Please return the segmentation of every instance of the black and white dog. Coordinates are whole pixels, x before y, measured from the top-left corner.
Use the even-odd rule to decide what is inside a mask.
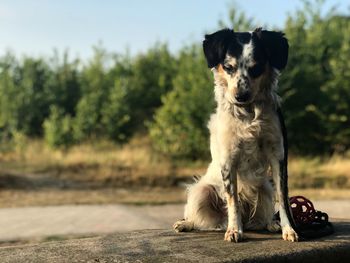
[[[212,160],[205,175],[188,189],[188,199],[185,208],[184,219],[175,223],[173,228],[177,231],[190,231],[194,229],[227,228],[224,240],[239,242],[243,237],[243,230],[253,230],[266,229],[273,232],[278,231],[282,228],[282,236],[284,240],[298,241],[298,236],[290,219],[286,173],[286,162],[287,150],[284,140],[284,126],[281,122],[280,100],[276,92],[278,74],[285,68],[288,58],[288,42],[283,33],[263,30],[259,28],[252,32],[236,32],[226,29],[205,36],[203,43],[203,49],[209,67],[214,74],[215,86],[215,97],[217,104],[216,112],[211,116],[208,126],[210,131],[210,144]],[[274,220],[274,191],[271,182],[271,176],[276,187],[279,203],[280,223]]]

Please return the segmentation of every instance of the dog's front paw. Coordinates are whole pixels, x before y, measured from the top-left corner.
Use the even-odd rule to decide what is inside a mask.
[[[297,242],[298,240],[298,236],[294,229],[289,225],[286,225],[282,227],[282,236],[284,240],[288,241]]]
[[[192,230],[193,230],[194,226],[195,225],[191,222],[185,220],[185,219],[177,221],[173,225],[173,229],[177,232],[188,232]]]
[[[241,230],[227,229],[226,233],[225,234],[224,240],[230,242],[235,242],[237,243],[242,241],[243,239],[243,231]]]

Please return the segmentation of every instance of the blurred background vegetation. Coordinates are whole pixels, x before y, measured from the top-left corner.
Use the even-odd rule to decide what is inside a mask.
[[[56,179],[82,181],[103,181],[111,186],[130,185],[131,181],[138,185],[174,185],[195,171],[203,172],[210,157],[206,124],[215,106],[213,98],[213,78],[204,60],[201,43],[185,46],[176,54],[171,53],[165,43],[157,43],[146,52],[137,55],[109,53],[101,44],[94,47],[94,55],[87,61],[70,58],[68,52],[56,52],[50,57],[19,57],[10,52],[0,58],[0,160],[3,170],[39,174],[54,174]],[[312,187],[350,187],[350,161],[348,161],[350,145],[350,15],[338,15],[336,9],[331,9],[325,14],[321,14],[322,1],[310,2],[305,0],[303,8],[287,16],[284,28],[273,28],[285,32],[290,44],[289,62],[280,79],[279,93],[283,99],[283,109],[287,125],[291,156],[291,173],[296,175],[291,180],[292,185],[299,188]],[[229,27],[237,30],[251,30],[258,26],[253,20],[232,7],[229,11],[227,22],[218,21],[218,28]]]

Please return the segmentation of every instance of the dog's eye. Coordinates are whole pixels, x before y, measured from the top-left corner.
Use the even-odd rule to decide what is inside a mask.
[[[236,70],[236,68],[229,64],[225,64],[224,66],[223,64],[223,68],[227,73],[231,74],[235,72]]]
[[[248,72],[249,74],[252,78],[256,78],[260,76],[264,71],[264,66],[261,64],[256,64],[252,67],[248,68]]]

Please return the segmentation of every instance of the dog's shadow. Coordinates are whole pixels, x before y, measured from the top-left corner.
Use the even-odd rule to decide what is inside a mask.
[[[334,229],[334,233],[326,236],[315,238],[311,238],[307,239],[301,237],[298,241],[307,242],[336,242],[342,240],[350,240],[350,222],[344,221],[337,221],[333,223]],[[266,230],[259,230],[257,231],[244,231],[244,237],[242,242],[270,241],[278,240],[282,240],[281,232],[272,233]],[[224,230],[210,229],[212,230],[194,230],[190,232],[183,232],[182,235],[190,235],[192,240],[193,239],[203,240],[208,239],[223,239],[225,232]]]

